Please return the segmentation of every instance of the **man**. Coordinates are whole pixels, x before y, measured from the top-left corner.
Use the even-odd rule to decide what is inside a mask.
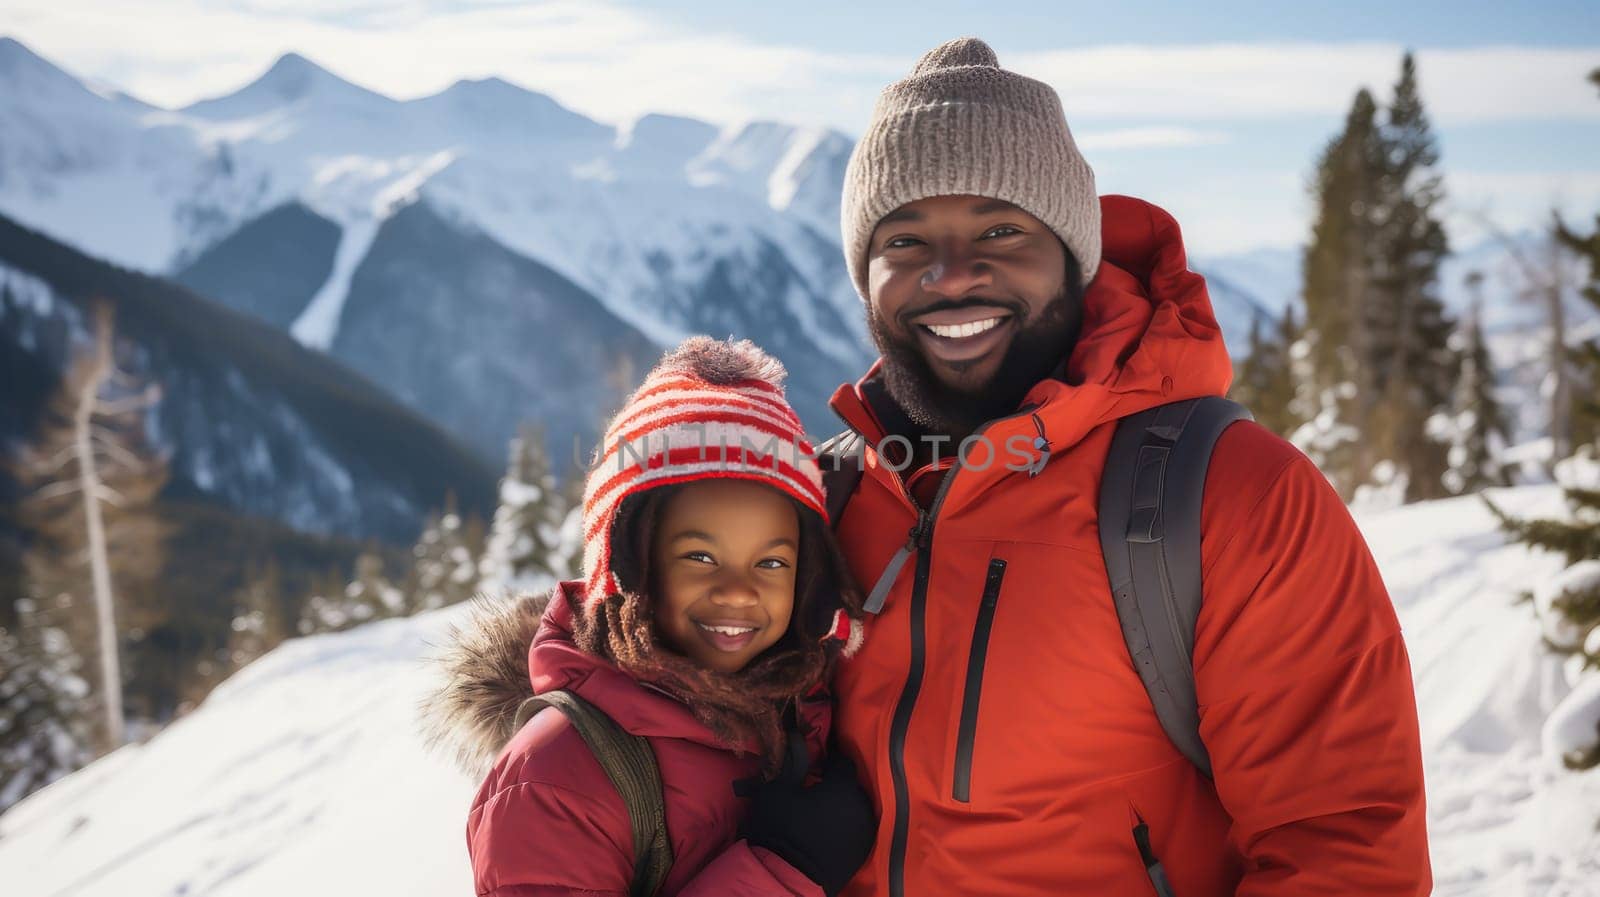
[[[1097,490],[1117,420],[1155,405],[1225,392],[1232,372],[1201,276],[1188,272],[1177,224],[1157,207],[1125,197],[1099,197],[1051,87],[1003,69],[983,42],[962,38],[927,53],[907,78],[886,88],[847,169],[842,215],[846,256],[883,358],[858,382],[838,389],[832,407],[866,441],[866,468],[837,526],[856,576],[882,600],[861,649],[837,677],[837,733],[881,817],[871,855],[846,895],[1344,895],[1425,895],[1430,888],[1418,729],[1408,661],[1393,608],[1359,531],[1319,471],[1297,450],[1253,422],[1230,426],[1216,445],[1206,481],[1202,523],[1203,602],[1191,654],[1211,779],[1164,735],[1120,632],[1097,532]]]

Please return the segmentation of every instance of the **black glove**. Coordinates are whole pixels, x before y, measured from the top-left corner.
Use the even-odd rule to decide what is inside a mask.
[[[842,751],[834,750],[825,764],[821,780],[808,788],[800,786],[803,773],[788,769],[775,780],[762,784],[755,792],[752,808],[740,833],[750,844],[772,851],[822,888],[827,897],[837,895],[868,857],[875,839],[877,821],[871,800],[856,778],[854,765]]]

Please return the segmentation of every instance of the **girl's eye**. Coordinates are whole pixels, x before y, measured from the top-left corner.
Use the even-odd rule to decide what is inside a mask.
[[[698,563],[711,564],[715,563],[714,559],[708,553],[701,551],[687,553],[681,557],[684,559],[694,561]]]
[[[771,569],[780,569],[790,566],[783,558],[767,558],[758,562],[756,566]]]

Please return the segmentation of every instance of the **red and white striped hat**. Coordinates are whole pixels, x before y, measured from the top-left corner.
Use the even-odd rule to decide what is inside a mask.
[[[612,568],[612,537],[618,511],[626,498],[654,487],[716,478],[758,481],[784,492],[828,521],[820,468],[799,419],[785,397],[783,364],[747,340],[725,341],[699,336],[690,338],[663,358],[612,420],[586,482],[583,518],[585,601],[590,607],[622,589]],[[848,640],[849,622],[841,612],[829,627]]]

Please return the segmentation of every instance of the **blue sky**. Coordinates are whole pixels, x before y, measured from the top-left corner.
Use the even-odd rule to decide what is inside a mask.
[[[1080,0],[1034,0],[980,3],[933,0],[913,4],[818,0],[803,3],[754,4],[743,0],[703,0],[691,4],[666,0],[627,0],[623,6],[653,12],[702,29],[731,29],[760,40],[830,46],[841,51],[910,54],[953,33],[971,33],[1022,51],[1113,43],[1186,44],[1204,41],[1382,41],[1456,47],[1501,43],[1556,47],[1594,47],[1600,44],[1600,14],[1593,0],[1529,3],[1485,2],[1396,2],[1389,0],[1329,3],[1290,2],[1084,2]]]
[[[518,2],[507,0],[135,0],[89,3],[58,0],[7,0],[1,30],[73,71],[170,107],[234,90],[292,49],[356,83],[402,99],[432,93],[463,77],[502,76],[598,119],[619,124],[651,111],[689,115],[727,125],[755,117],[860,132],[881,86],[907,72],[921,52],[949,38],[971,33],[992,43],[1004,65],[1053,84],[1104,192],[1133,192],[1175,212],[1197,252],[1213,254],[1303,242],[1310,212],[1304,186],[1318,151],[1338,127],[1355,91],[1364,85],[1386,96],[1405,48],[1418,52],[1423,91],[1440,137],[1456,242],[1471,243],[1480,213],[1511,230],[1545,220],[1552,205],[1583,216],[1600,207],[1600,95],[1583,77],[1600,63],[1600,4],[1563,1],[1537,4],[1373,2],[1330,4],[1250,3],[921,2],[671,3],[661,0]]]

